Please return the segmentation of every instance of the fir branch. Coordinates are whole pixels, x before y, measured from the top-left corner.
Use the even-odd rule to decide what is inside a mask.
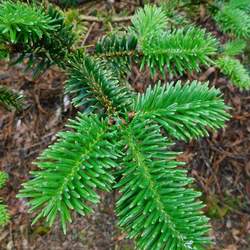
[[[10,220],[10,216],[8,210],[7,211],[7,206],[2,203],[2,199],[0,197],[0,227],[2,227],[6,225],[9,221]],[[3,187],[5,184],[8,178],[8,174],[6,172],[0,171],[0,188],[4,188]]]
[[[211,56],[215,54],[217,49],[217,42],[215,38],[208,34],[203,30],[195,27],[191,27],[187,29],[179,29],[172,32],[166,32],[162,34],[158,34],[147,39],[144,42],[139,40],[139,46],[137,46],[137,38],[133,35],[124,36],[120,39],[114,37],[110,38],[105,38],[100,42],[98,43],[96,51],[97,53],[96,57],[105,58],[105,60],[115,62],[115,68],[123,62],[125,61],[125,65],[130,64],[130,57],[141,64],[141,69],[143,69],[146,64],[150,69],[153,76],[158,68],[165,76],[165,68],[169,73],[176,74],[182,74],[187,71],[199,71],[201,64],[207,65],[212,64]]]
[[[63,16],[61,12],[51,6],[46,10],[46,14],[51,18],[51,27],[54,27],[52,31],[47,32],[42,35],[41,39],[28,43],[23,44],[19,58],[14,63],[21,62],[24,58],[28,57],[28,65],[27,69],[33,68],[33,75],[36,77],[42,73],[51,66],[55,64],[59,65],[61,68],[65,68],[65,61],[67,57],[70,53],[73,45],[75,41],[76,37],[72,30],[73,28],[71,24],[66,23]]]
[[[32,68],[35,77],[44,72],[49,67],[54,64],[56,64],[63,68],[64,66],[64,61],[67,55],[68,55],[75,40],[75,36],[72,30],[72,25],[65,24],[63,15],[56,9],[49,5],[48,10],[34,4],[30,5],[19,1],[15,3],[11,1],[5,1],[0,4],[0,41],[4,46],[3,56],[10,54],[19,53],[17,60],[12,64],[21,62],[24,58],[28,58],[28,69]]]
[[[71,221],[70,210],[74,210],[83,215],[92,211],[89,202],[94,203],[99,203],[99,196],[94,190],[95,188],[107,191],[111,189],[111,185],[113,182],[113,176],[107,171],[112,167],[116,166],[115,160],[118,155],[113,145],[110,141],[114,138],[115,132],[109,130],[108,122],[100,121],[96,115],[86,116],[80,113],[75,120],[71,121],[69,125],[75,131],[60,132],[56,143],[51,146],[40,155],[39,160],[36,164],[41,170],[31,172],[33,179],[24,184],[22,189],[17,197],[24,198],[30,198],[29,205],[31,206],[30,211],[40,211],[32,223],[34,223],[40,218],[45,217],[50,227],[53,223],[59,213],[64,234],[66,231],[66,224]]]
[[[8,179],[8,174],[6,172],[0,171],[0,189],[3,188],[3,187]]]
[[[192,183],[192,179],[186,176],[187,171],[176,167],[184,164],[175,160],[177,153],[169,151],[168,147],[172,144],[166,142],[166,138],[162,137],[159,126],[151,124],[147,121],[140,120],[136,120],[130,124],[128,129],[124,131],[123,140],[127,147],[126,155],[123,159],[124,168],[123,177],[116,187],[119,188],[122,194],[117,203],[117,207],[116,211],[119,219],[119,225],[127,232],[130,238],[135,238],[137,245],[139,249],[158,249],[187,250],[191,249],[196,250],[204,249],[203,245],[209,243],[208,237],[206,235],[209,229],[207,224],[208,220],[200,210],[204,205],[195,199],[201,195],[200,193],[185,187]]]
[[[0,3],[0,39],[7,41],[14,44],[21,43],[27,43],[33,41],[33,42],[39,39],[46,33],[55,29],[55,26],[52,25],[52,19],[47,15],[45,13],[43,9],[33,5],[29,5],[18,1],[14,3],[14,2],[6,0]]]
[[[140,41],[144,41],[148,39],[150,37],[152,37],[161,33],[166,30],[167,26],[167,17],[164,12],[161,8],[154,5],[145,5],[143,9],[139,9],[133,17],[131,21],[132,22],[132,26],[130,31],[131,33],[136,35]]]
[[[179,166],[183,164],[175,160],[177,153],[169,150],[171,144],[161,135],[161,128],[164,128],[169,140],[179,139],[188,140],[209,134],[209,128],[220,129],[230,116],[225,112],[228,108],[222,100],[220,91],[195,81],[182,85],[178,82],[148,88],[145,94],[139,94],[136,101],[133,93],[123,84],[129,70],[132,60],[140,64],[142,68],[147,65],[153,75],[158,69],[164,74],[166,69],[170,74],[182,74],[187,71],[199,70],[201,64],[208,65],[215,63],[210,59],[217,51],[217,40],[199,28],[194,27],[166,32],[167,18],[163,10],[154,6],[146,5],[144,9],[139,10],[132,19],[132,26],[128,33],[120,35],[115,34],[105,37],[99,41],[93,53],[89,53],[73,49],[74,37],[71,26],[64,22],[63,16],[57,11],[50,9],[43,12],[47,16],[52,29],[42,30],[43,35],[32,35],[29,40],[21,39],[14,46],[24,50],[21,59],[29,54],[29,65],[50,65],[56,63],[68,72],[68,79],[65,85],[65,93],[73,96],[72,104],[85,110],[70,122],[68,131],[58,133],[58,140],[41,154],[36,163],[38,170],[30,172],[33,178],[25,183],[18,197],[27,199],[30,206],[30,212],[37,212],[33,223],[42,218],[51,226],[59,216],[65,234],[67,223],[71,222],[71,209],[83,215],[92,211],[92,204],[100,201],[96,190],[110,191],[114,182],[113,171],[117,174],[118,185],[122,194],[117,203],[117,210],[120,226],[126,230],[131,238],[135,238],[140,249],[156,250],[160,249],[185,250],[201,250],[209,240],[206,235],[209,229],[208,221],[201,211],[203,204],[195,199],[201,194],[186,187],[193,182]]]
[[[235,56],[240,54],[243,53],[243,52],[246,47],[246,42],[243,40],[242,40],[236,39],[238,40],[234,40],[230,41],[223,45],[223,54],[229,56]]]
[[[199,71],[201,64],[208,65],[213,63],[210,57],[215,54],[218,46],[216,39],[201,29],[195,27],[191,27],[187,29],[179,29],[172,32],[167,32],[153,36],[143,41],[138,40],[139,46],[135,44],[137,39],[132,34],[132,38],[124,36],[122,42],[117,39],[110,40],[107,46],[104,42],[99,45],[97,57],[98,56],[107,60],[112,60],[116,62],[131,58],[140,63],[142,70],[147,65],[150,69],[153,76],[158,68],[165,76],[165,70],[173,74],[182,74],[187,71]],[[103,50],[99,47],[104,46]]]
[[[179,29],[172,32],[168,32],[161,34],[156,35],[149,40],[145,40],[141,45],[141,49],[143,53],[143,57],[141,65],[141,68],[144,68],[145,64],[149,66],[152,74],[155,74],[157,68],[162,72],[163,76],[165,68],[169,73],[178,74],[182,74],[187,71],[200,71],[200,64],[207,65],[213,64],[210,57],[216,53],[217,47],[217,42],[215,38],[204,30],[195,27],[191,27],[187,29]]]
[[[239,38],[245,38],[245,39],[250,37],[250,18],[248,14],[243,10],[236,8],[229,6],[231,5],[225,5],[215,16],[215,20],[218,24],[221,30],[226,33],[230,33]]]
[[[228,76],[232,83],[233,84],[241,89],[246,89],[246,90],[250,89],[250,77],[248,72],[241,63],[238,59],[232,58],[228,56],[222,56],[224,57],[220,57],[216,62],[217,67],[221,70],[221,72],[227,76]]]
[[[112,71],[105,66],[105,61],[103,62],[99,60],[86,55],[78,51],[70,58],[68,66],[69,70],[69,79],[66,83],[66,93],[76,95],[72,100],[73,104],[78,107],[81,106],[86,106],[86,112],[99,112],[103,110],[110,115],[114,115],[118,112],[119,113],[123,113],[127,110],[130,110],[131,104],[131,99],[128,92],[126,88],[122,86],[119,86],[119,82]]]
[[[136,102],[135,103],[134,109],[137,113],[137,116],[147,118],[159,123],[167,132],[172,137],[179,140],[188,140],[208,135],[208,128],[218,129],[224,126],[224,123],[231,117],[225,112],[228,108],[220,97],[221,95],[220,91],[214,88],[209,89],[207,83],[203,84],[194,80],[193,82],[187,82],[182,86],[180,82],[167,84],[162,86],[159,84],[153,88],[149,87],[144,95],[139,94]]]
[[[229,8],[236,9],[236,8],[246,11],[250,11],[250,4],[249,0],[230,0],[228,4],[231,7]]]
[[[204,30],[194,27],[192,27],[170,31],[166,31],[167,23],[167,18],[163,10],[154,6],[146,5],[143,9],[138,11],[132,20],[132,26],[130,30],[130,33],[136,36],[138,40],[138,54],[142,55],[141,70],[146,64],[150,69],[153,76],[158,68],[162,73],[164,77],[165,73],[165,68],[169,73],[178,74],[182,74],[186,71],[198,71],[200,68],[200,64],[208,65],[212,63],[210,56],[214,55],[217,49],[217,40]]]
[[[119,78],[125,78],[130,70],[131,66],[132,60],[136,54],[137,40],[135,36],[123,34],[121,35],[115,33],[104,37],[96,44],[95,52],[95,56],[104,60],[107,65],[107,67],[111,67],[115,75],[119,75]]]
[[[2,203],[1,198],[0,200],[0,227],[2,227],[6,225],[6,223],[7,225],[10,219],[10,216],[8,210],[7,211],[7,206]]]
[[[21,94],[17,93],[6,87],[0,85],[0,105],[1,105],[10,110],[11,109],[16,108],[14,109],[20,110],[23,104],[23,97]]]

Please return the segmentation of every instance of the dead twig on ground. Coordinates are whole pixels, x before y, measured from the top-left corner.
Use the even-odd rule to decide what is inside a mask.
[[[94,22],[102,23],[108,20],[110,20],[112,22],[127,22],[131,21],[132,16],[115,17],[107,18],[104,17],[104,18],[93,16],[84,15],[80,15],[79,18],[81,21]]]

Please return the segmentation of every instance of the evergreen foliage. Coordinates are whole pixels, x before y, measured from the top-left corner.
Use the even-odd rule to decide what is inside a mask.
[[[169,73],[178,74],[182,74],[186,71],[198,71],[202,64],[207,65],[211,63],[211,59],[209,57],[215,54],[217,47],[217,43],[216,39],[202,29],[194,27],[170,31],[166,31],[167,23],[167,18],[164,12],[161,8],[146,6],[143,10],[139,10],[132,20],[132,25],[131,32],[135,34],[138,39],[139,46],[139,50],[142,54],[141,68],[143,69],[146,64],[149,67],[153,76],[158,68],[165,76],[164,69],[166,68]]]
[[[6,205],[2,203],[2,199],[0,197],[0,227],[2,227],[6,225],[8,223],[10,218],[9,213],[7,209],[7,206]],[[8,178],[8,177],[7,173],[6,173],[2,171],[0,171],[0,190],[4,186]]]
[[[125,60],[125,65],[129,65],[128,58],[130,57],[140,64],[142,69],[147,65],[150,69],[153,76],[158,70],[165,76],[165,71],[174,74],[182,74],[186,71],[199,71],[201,65],[210,65],[212,62],[211,56],[215,55],[218,45],[216,39],[210,34],[205,32],[205,30],[193,26],[181,29],[175,29],[171,31],[166,30],[167,24],[167,17],[162,9],[154,6],[146,5],[144,9],[138,11],[132,19],[132,25],[129,30],[127,37],[118,38],[113,36],[109,41],[106,37],[97,46],[97,53],[101,53],[100,56],[104,57],[110,61],[118,62],[118,58],[120,58],[119,64],[122,65],[120,60]]]
[[[159,126],[152,123],[147,120],[135,119],[123,133],[123,140],[127,147],[126,155],[123,160],[124,167],[123,176],[116,186],[123,193],[117,202],[117,207],[116,211],[119,218],[119,225],[127,231],[129,238],[136,238],[138,248],[143,249],[177,249],[175,250],[201,249],[203,245],[209,242],[208,238],[204,237],[204,233],[208,232],[209,228],[207,224],[208,220],[200,210],[204,205],[196,199],[201,194],[185,186],[192,183],[192,179],[186,176],[187,171],[183,169],[179,169],[176,167],[184,164],[175,160],[177,153],[169,150],[170,143],[161,134]]]
[[[6,87],[0,85],[0,105],[3,106],[8,109],[12,109],[14,108],[18,110],[20,110],[22,106],[23,101],[23,97],[21,94],[17,93]]]
[[[89,213],[93,209],[89,206],[89,202],[96,204],[100,201],[95,189],[109,191],[114,180],[109,169],[116,167],[115,159],[117,159],[118,155],[111,141],[116,132],[109,129],[109,125],[107,120],[99,120],[96,115],[89,115],[79,114],[77,118],[69,123],[69,127],[73,128],[75,131],[60,132],[56,143],[51,146],[41,154],[36,164],[41,169],[32,173],[34,179],[24,184],[24,188],[19,195],[19,197],[28,197],[33,199],[28,203],[31,207],[30,211],[41,210],[35,219],[34,224],[40,217],[45,217],[50,227],[59,213],[64,231],[66,234],[66,223],[71,222],[70,210],[73,209],[82,215]]]
[[[25,44],[23,48],[20,56],[16,62],[22,61],[26,56],[29,59],[28,68],[35,67],[34,74],[35,76],[38,75],[44,71],[49,67],[54,64],[64,67],[64,61],[69,53],[74,42],[75,36],[72,31],[72,25],[65,23],[63,15],[56,9],[50,6],[47,11],[48,18],[49,16],[52,21],[51,24],[53,28],[51,32],[44,33],[41,39],[34,42]]]
[[[6,172],[0,171],[0,188],[4,188],[3,187],[8,179],[8,174]]]
[[[200,65],[210,65],[212,62],[210,56],[214,55],[216,51],[217,47],[217,43],[214,37],[208,34],[204,30],[194,27],[186,29],[180,29],[152,36],[151,40],[146,40],[141,44],[141,48],[143,53],[143,58],[141,64],[141,68],[144,68],[145,64],[149,66],[152,74],[155,74],[157,67],[165,76],[164,70],[166,67],[167,72],[174,74],[182,74],[187,71],[191,72],[200,70]]]
[[[0,227],[2,227],[6,225],[9,221],[10,220],[10,216],[8,212],[7,207],[6,205],[2,203],[1,198],[0,200]]]
[[[247,6],[249,7],[250,6],[249,1],[236,1],[234,0],[224,5],[218,12],[215,16],[215,19],[222,31],[226,33],[229,33],[237,37],[242,38],[250,38],[250,17],[248,12],[247,11]]]
[[[238,59],[232,58],[227,56],[223,56],[216,61],[216,65],[219,67],[222,72],[230,78],[231,82],[237,86],[241,89],[249,89],[250,87],[250,77],[248,72],[240,62]]]
[[[68,24],[65,24],[63,16],[58,10],[50,6],[47,10],[41,6],[31,5],[19,2],[16,3],[11,1],[4,1],[0,6],[0,41],[3,45],[2,51],[6,50],[6,55],[18,52],[20,54],[16,62],[21,62],[24,58],[28,57],[28,68],[34,68],[34,75],[36,76],[53,64],[57,64],[62,67],[64,61],[74,42],[75,37],[72,31],[72,26]]]
[[[0,41],[7,41],[13,44],[34,42],[42,38],[43,35],[48,32],[55,29],[54,24],[53,26],[53,21],[42,9],[35,6],[22,3],[18,1],[17,2],[7,1],[3,1],[0,5]]]
[[[20,30],[15,27],[16,35],[0,36],[6,48],[21,48],[21,59],[28,56],[30,65],[35,65],[39,72],[55,63],[67,72],[68,79],[65,84],[65,93],[72,96],[72,104],[82,110],[75,118],[69,121],[67,131],[59,132],[57,141],[42,153],[35,164],[39,169],[31,172],[32,179],[24,183],[18,197],[28,199],[30,211],[36,214],[33,224],[43,217],[50,226],[59,218],[64,232],[71,221],[73,210],[82,215],[90,213],[94,204],[99,202],[98,190],[109,191],[116,188],[121,194],[115,206],[121,228],[128,233],[129,237],[135,239],[138,249],[201,250],[210,242],[208,237],[209,225],[208,220],[201,210],[204,205],[198,198],[201,194],[191,188],[193,180],[187,176],[187,171],[181,167],[183,163],[176,160],[178,154],[170,149],[176,139],[186,141],[208,135],[208,131],[222,128],[229,117],[227,112],[228,108],[223,102],[221,92],[205,83],[194,81],[182,84],[178,81],[149,87],[144,94],[136,94],[125,83],[132,62],[139,64],[142,68],[149,67],[153,75],[159,70],[164,76],[166,71],[170,74],[182,74],[186,72],[198,71],[202,65],[212,65],[218,48],[218,43],[212,35],[193,25],[186,28],[169,30],[167,24],[168,19],[163,9],[148,5],[136,13],[132,20],[132,24],[128,31],[121,34],[114,33],[101,38],[93,50],[75,49],[72,27],[65,22],[60,12],[50,7],[32,6],[18,2],[26,12],[39,10],[41,17],[35,21],[46,20],[48,28],[43,28],[37,36],[35,29],[30,28],[31,36],[24,40],[26,28]],[[12,2],[5,1],[1,5],[16,5]],[[4,20],[7,16],[3,10],[2,15]],[[226,49],[230,51],[239,51],[240,49]]]
[[[111,34],[104,37],[97,42],[95,50],[95,55],[101,59],[105,62],[106,67],[111,67],[115,74],[120,76],[118,78],[125,78],[130,70],[131,62],[132,64],[132,59],[136,54],[137,43],[137,39],[134,35],[120,34]]]
[[[153,88],[149,87],[145,94],[139,95],[135,105],[134,110],[138,112],[145,118],[150,118],[161,125],[166,130],[167,134],[171,136],[175,139],[184,140],[188,140],[208,135],[208,127],[215,129],[222,127],[225,121],[228,119],[229,115],[223,111],[227,108],[220,97],[220,91],[214,88],[209,89],[208,84],[207,83],[201,84],[196,81],[191,82],[187,82],[182,86],[180,82],[167,84],[162,86],[159,84]]]
[[[250,36],[250,2],[247,0],[232,0],[221,4],[221,6],[216,14],[214,18],[217,23],[222,31],[228,34],[235,39],[230,41],[223,45],[222,49],[223,51],[221,55],[217,59],[215,63],[222,73],[226,75],[230,79],[233,84],[241,89],[250,89],[250,77],[248,72],[240,61],[233,57],[242,53],[243,53],[247,43],[246,44],[245,40],[249,40]]]
[[[235,56],[240,54],[243,53],[243,52],[246,47],[246,42],[244,40],[240,40],[236,39],[238,40],[234,40],[227,42],[228,43],[224,44],[223,49],[223,54],[229,56]]]
[[[86,106],[86,112],[93,112],[97,111],[100,113],[106,112],[109,114],[123,113],[129,108],[131,101],[129,97],[129,93],[125,87],[119,86],[119,82],[112,71],[105,66],[106,62],[103,62],[97,59],[84,54],[79,50],[75,55],[70,58],[69,63],[69,79],[66,84],[66,93],[70,93],[76,95],[72,100],[72,102],[76,107],[81,106]]]
[[[152,37],[161,33],[166,30],[167,24],[167,17],[162,9],[155,6],[146,5],[143,9],[139,9],[132,19],[131,21],[132,23],[131,32],[136,34],[136,36],[140,39],[140,43]]]
[[[186,187],[192,180],[186,176],[186,171],[175,168],[183,164],[175,161],[177,153],[164,149],[172,145],[160,134],[160,127],[156,122],[166,129],[174,137],[184,139],[199,135],[206,134],[206,127],[217,128],[222,127],[228,116],[225,112],[227,108],[220,98],[220,92],[195,82],[181,86],[178,82],[174,87],[173,83],[165,86],[157,85],[153,90],[149,89],[144,95],[138,95],[133,105],[135,114],[132,120],[128,113],[124,118],[110,114],[105,118],[100,118],[100,115],[93,115],[79,114],[75,120],[70,121],[69,126],[75,131],[60,132],[58,141],[42,153],[37,164],[40,170],[32,172],[33,179],[24,184],[24,188],[20,192],[19,197],[30,198],[31,211],[40,211],[34,221],[44,216],[51,226],[58,214],[61,219],[62,227],[66,231],[66,223],[71,221],[70,209],[82,214],[92,211],[87,202],[98,203],[98,197],[93,188],[109,190],[114,180],[111,169],[118,170],[122,178],[115,187],[120,188],[122,195],[117,203],[117,211],[119,218],[119,225],[128,232],[130,237],[137,239],[137,244],[140,249],[191,249],[204,249],[200,247],[209,242],[206,234],[209,228],[206,218],[200,210],[204,205],[196,199],[200,194]],[[175,123],[176,114],[181,115],[185,125]],[[196,119],[195,113],[198,109],[200,116],[196,124],[189,121]],[[175,133],[168,128],[174,125],[181,132]],[[81,72],[82,74],[93,75],[92,71]],[[161,122],[167,115],[169,119]],[[110,123],[110,119],[114,119],[114,123]],[[193,96],[187,97],[194,91]],[[101,103],[105,109],[105,103]]]

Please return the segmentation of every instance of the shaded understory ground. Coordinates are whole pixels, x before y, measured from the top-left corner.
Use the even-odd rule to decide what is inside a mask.
[[[0,168],[8,172],[10,177],[6,187],[0,193],[8,205],[11,215],[11,224],[0,230],[0,250],[30,250],[34,249],[39,250],[81,250],[90,250],[133,249],[133,243],[125,239],[125,235],[115,226],[116,220],[114,213],[114,204],[118,194],[114,193],[108,194],[101,193],[101,202],[95,209],[95,213],[84,218],[76,215],[73,223],[69,226],[67,235],[65,237],[57,223],[52,229],[44,227],[42,223],[31,227],[31,221],[32,215],[27,214],[27,208],[24,200],[16,199],[15,197],[22,183],[29,178],[28,172],[35,168],[32,163],[41,151],[54,141],[56,132],[63,129],[68,118],[73,116],[76,112],[69,103],[69,99],[63,95],[63,83],[65,79],[64,74],[54,68],[49,70],[38,79],[34,81],[29,74],[24,73],[22,65],[9,68],[3,61],[0,65],[0,83],[6,85],[23,92],[26,98],[24,110],[19,113],[0,110]],[[206,138],[186,144],[180,143],[176,147],[183,152],[179,159],[187,162],[187,167],[195,180],[195,184],[204,194],[202,198],[207,204],[206,212],[211,218],[213,228],[211,235],[215,242],[213,250],[250,250],[250,240],[250,92],[241,92],[228,83],[219,73],[210,69],[198,75],[187,76],[189,80],[196,79],[209,80],[223,91],[226,103],[232,107],[232,118],[227,124],[226,128]],[[142,92],[151,81],[148,72],[142,73],[133,65],[130,81],[136,90]],[[91,32],[86,40],[92,40],[95,36],[95,30],[100,30],[100,23],[94,26],[90,24]]]

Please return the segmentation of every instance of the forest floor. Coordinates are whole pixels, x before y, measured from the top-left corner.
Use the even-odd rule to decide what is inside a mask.
[[[8,172],[10,177],[6,187],[0,193],[8,205],[11,216],[11,222],[4,228],[0,230],[0,250],[87,250],[126,250],[133,249],[133,243],[125,239],[125,235],[116,227],[116,218],[114,214],[114,204],[118,194],[114,193],[108,194],[101,193],[101,203],[95,209],[95,213],[84,218],[76,215],[73,223],[69,226],[67,236],[63,235],[58,223],[51,229],[45,227],[42,223],[31,226],[32,215],[28,214],[25,200],[17,199],[16,195],[23,182],[29,178],[29,171],[36,168],[32,163],[41,151],[54,141],[56,132],[63,129],[68,118],[73,117],[76,111],[70,104],[68,97],[63,95],[63,84],[66,76],[55,67],[49,70],[36,80],[32,79],[31,74],[24,73],[24,66],[20,65],[9,67],[6,63],[0,62],[0,83],[11,87],[22,92],[25,96],[25,107],[20,113],[0,110],[0,168]],[[211,236],[215,242],[212,250],[250,250],[250,92],[245,91],[241,92],[234,87],[215,70],[211,68],[196,75],[192,74],[184,78],[190,79],[208,80],[223,92],[226,103],[231,106],[232,119],[226,124],[226,128],[206,138],[186,144],[178,143],[177,148],[183,152],[179,159],[187,162],[186,166],[190,171],[190,175],[195,178],[197,187],[204,193],[202,198],[207,204],[205,212],[211,218],[212,228]],[[133,87],[139,92],[143,92],[148,85],[152,83],[148,72],[141,72],[133,65],[129,79]],[[86,45],[92,43],[107,27],[99,22],[93,23],[86,23],[87,31]],[[97,2],[94,8],[92,4],[84,5],[86,15],[93,15],[93,8],[104,11],[110,7],[102,2]],[[130,3],[118,4],[113,6],[117,13],[126,10],[128,14],[132,13],[137,6]],[[200,23],[215,34],[219,35],[209,19],[204,19]]]

